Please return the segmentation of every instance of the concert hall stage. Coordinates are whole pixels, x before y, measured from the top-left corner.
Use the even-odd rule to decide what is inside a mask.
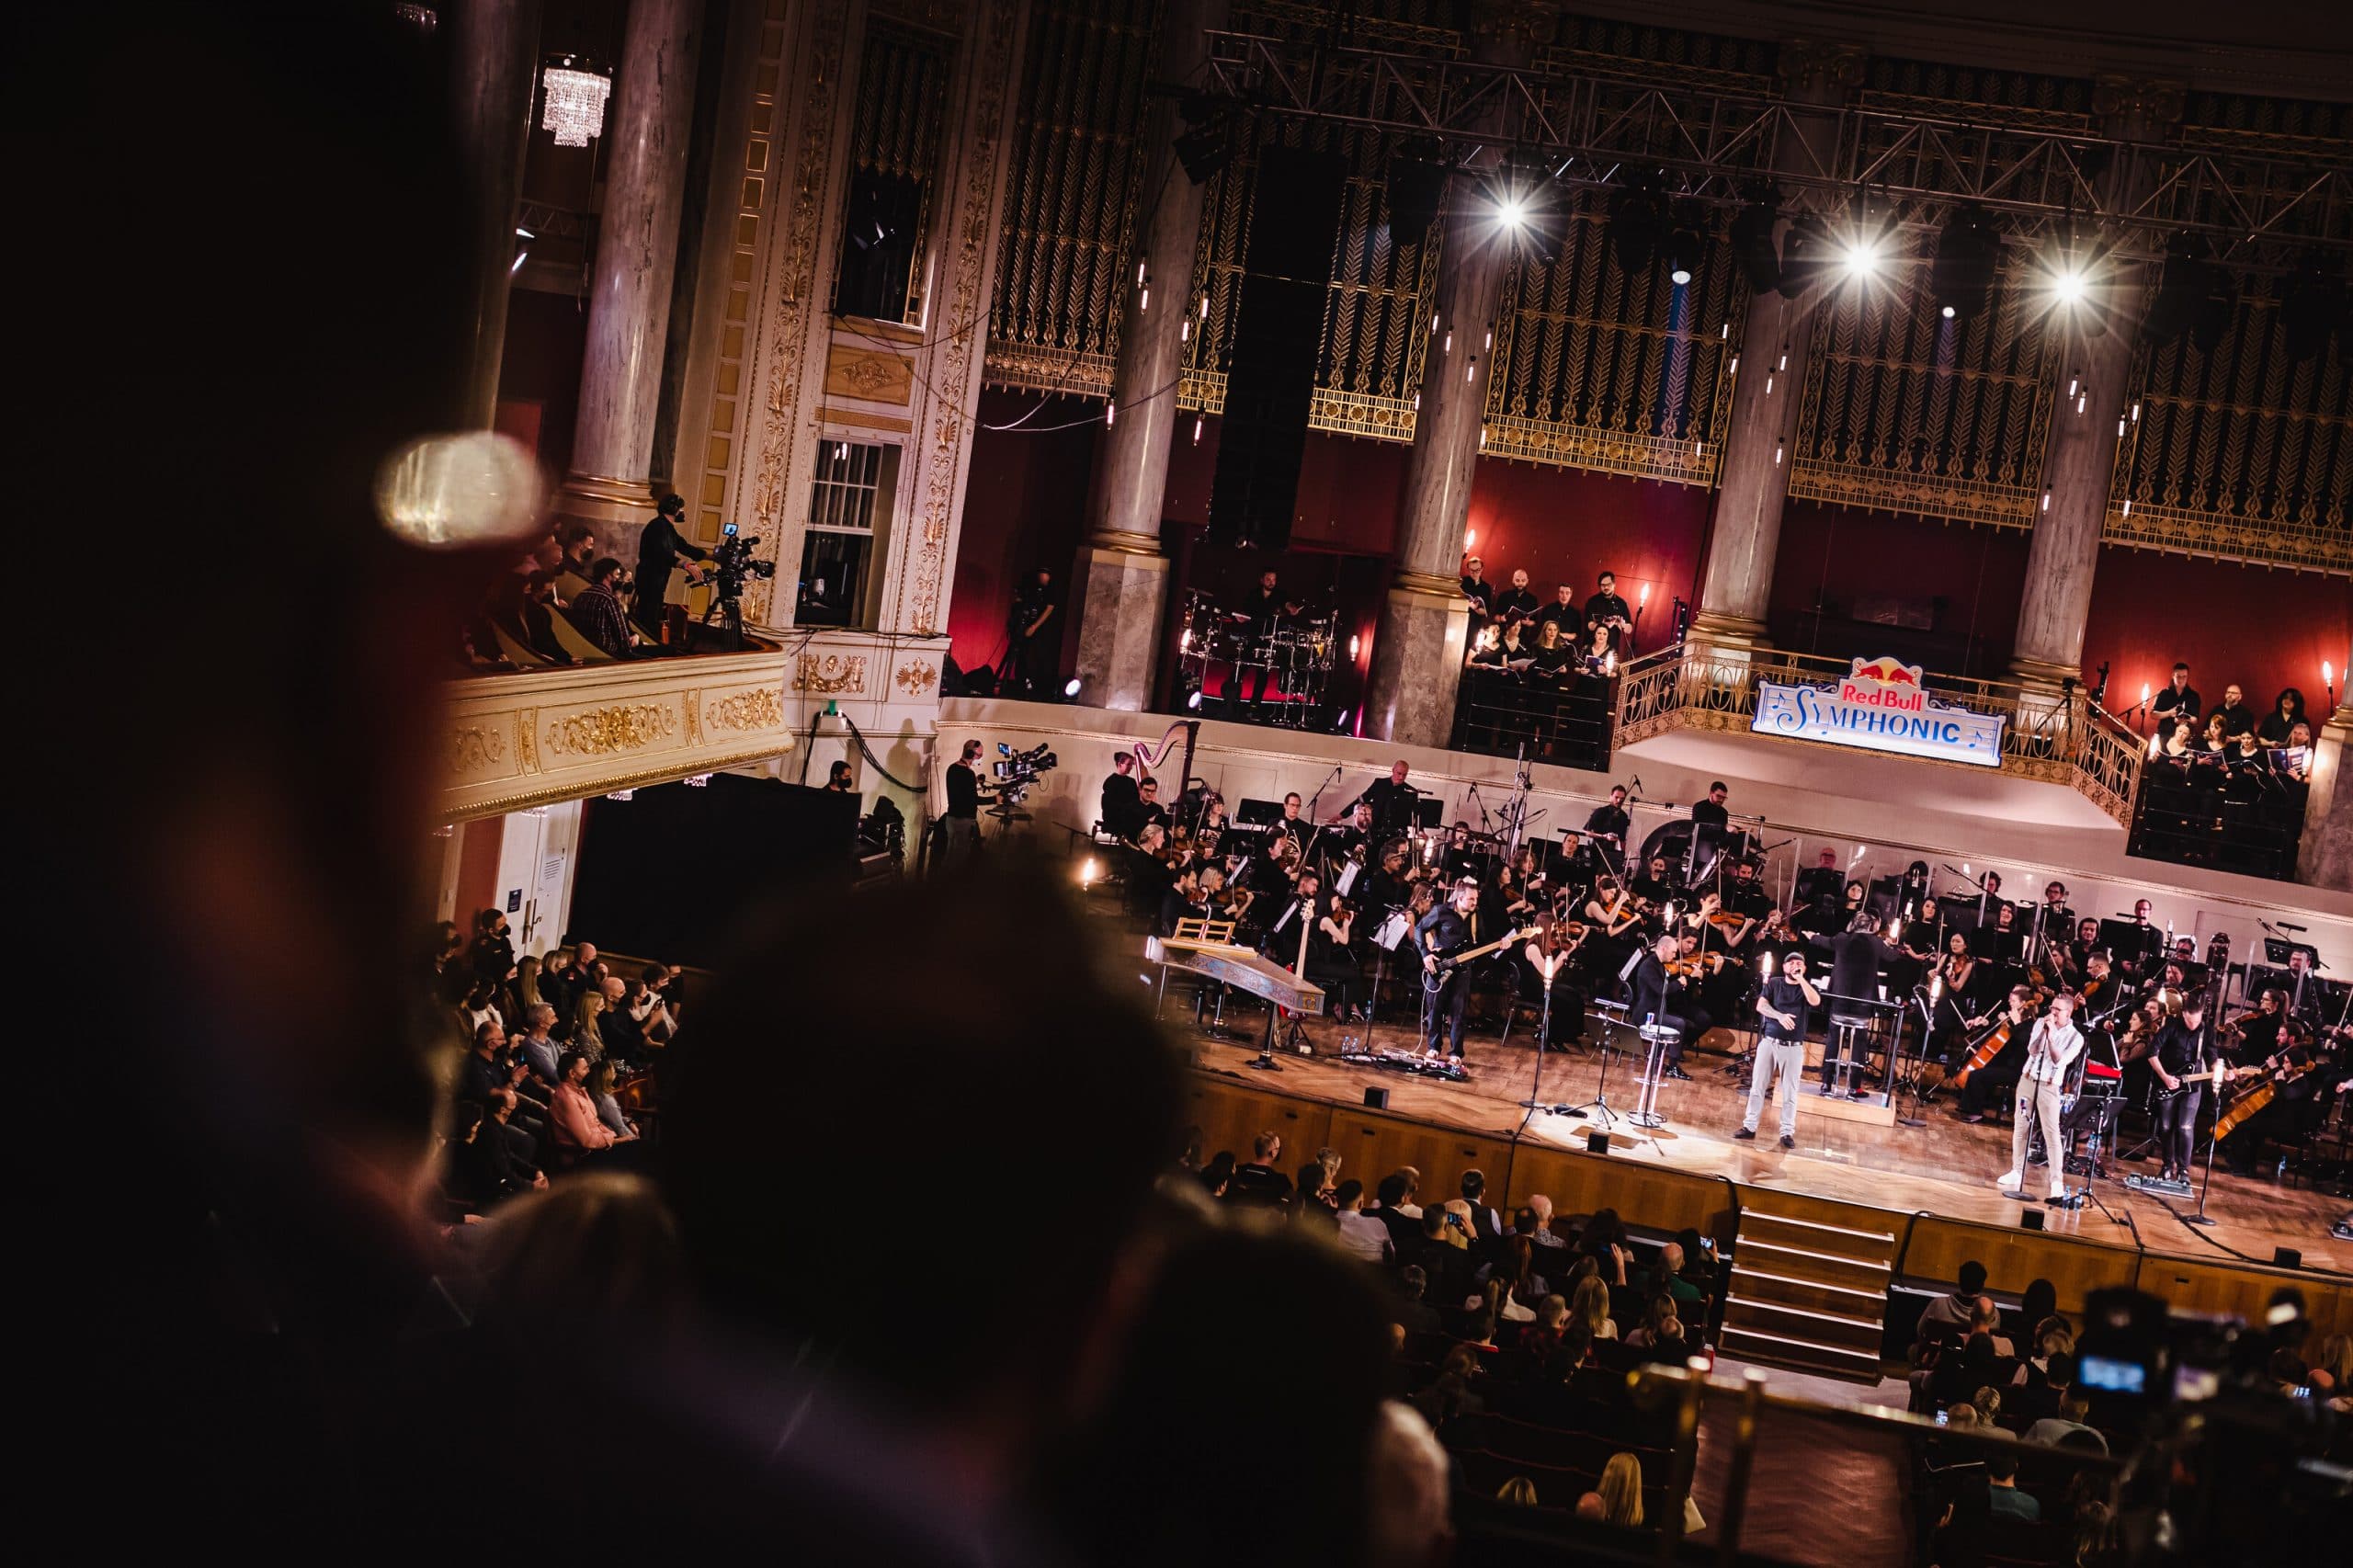
[[[2217,1162],[2206,1207],[2213,1227],[2189,1225],[2198,1203],[2127,1191],[2123,1173],[2156,1170],[2155,1162],[2112,1162],[2118,1177],[2093,1184],[2101,1205],[2073,1210],[2044,1205],[2041,1167],[2029,1170],[2029,1204],[1994,1187],[2008,1162],[2008,1126],[1961,1124],[1932,1099],[1918,1128],[1872,1125],[1836,1115],[1810,1082],[1801,1101],[1795,1150],[1779,1149],[1777,1110],[1769,1100],[1755,1142],[1733,1142],[1746,1099],[1720,1055],[1695,1051],[1685,1062],[1694,1081],[1665,1083],[1657,1102],[1665,1125],[1647,1134],[1620,1119],[1606,1157],[1586,1153],[1589,1120],[1525,1109],[1539,1060],[1518,1028],[1508,1045],[1476,1034],[1466,1042],[1469,1082],[1456,1083],[1337,1061],[1342,1027],[1324,1017],[1307,1025],[1316,1055],[1280,1054],[1280,1073],[1253,1071],[1256,1048],[1205,1039],[1172,998],[1165,1021],[1174,1036],[1196,1045],[1195,1113],[1209,1153],[1230,1147],[1247,1158],[1244,1130],[1256,1120],[1288,1132],[1280,1165],[1296,1166],[1327,1138],[1347,1162],[1342,1174],[1371,1186],[1398,1163],[1423,1170],[1423,1201],[1449,1197],[1460,1170],[1478,1162],[1495,1184],[1500,1164],[1515,1170],[1506,1202],[1543,1190],[1565,1214],[1600,1206],[1574,1190],[1583,1183],[1637,1223],[1667,1224],[1658,1175],[1696,1177],[1738,1201],[1675,1197],[1675,1226],[1713,1216],[1720,1234],[1731,1212],[1803,1199],[1884,1211],[1897,1273],[1949,1280],[1961,1257],[1982,1257],[1995,1289],[2017,1292],[2037,1273],[2054,1279],[2066,1304],[2093,1284],[2132,1281],[2186,1310],[2258,1312],[2272,1288],[2296,1282],[2313,1301],[2314,1321],[2353,1327],[2353,1244],[2331,1239],[2330,1225],[2353,1201],[2268,1178],[2237,1178]],[[1601,1080],[1602,1058],[1569,1051],[1542,1057],[1541,1099],[1547,1106],[1591,1101]],[[1622,1111],[1636,1103],[1640,1058],[1617,1055],[1608,1062],[1608,1102]],[[1406,1050],[1412,1029],[1382,1024],[1371,1044]],[[2269,1267],[2276,1246],[2300,1250],[2304,1267],[2292,1273]],[[1365,1108],[1365,1089],[1390,1091],[1386,1112]],[[2040,1236],[2020,1225],[2029,1210],[2047,1226]]]

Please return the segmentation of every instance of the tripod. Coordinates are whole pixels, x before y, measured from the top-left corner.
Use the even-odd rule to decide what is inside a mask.
[[[1552,1114],[1588,1119],[1607,1131],[1612,1131],[1623,1115],[1611,1108],[1607,1092],[1607,1078],[1609,1060],[1616,1049],[1605,1040],[1600,1051],[1601,1067],[1594,1099],[1573,1106],[1558,1106],[1552,1108]],[[1618,1027],[1620,1020],[1609,1020],[1610,1027]],[[1644,1134],[1642,1141],[1656,1143]]]
[[[2210,1134],[2206,1154],[2206,1163],[2200,1186],[2198,1211],[2195,1215],[2180,1216],[2186,1223],[2209,1228],[2218,1222],[2205,1213],[2208,1195],[2219,1138]]]

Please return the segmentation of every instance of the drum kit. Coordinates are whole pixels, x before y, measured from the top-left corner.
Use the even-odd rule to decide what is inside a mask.
[[[1267,707],[1267,722],[1288,727],[1307,728],[1321,708],[1326,685],[1338,654],[1337,613],[1280,617],[1271,630],[1259,631],[1247,612],[1222,609],[1205,590],[1188,591],[1179,647],[1180,674],[1188,693],[1204,690],[1212,666],[1222,665],[1226,674],[1223,688],[1229,710],[1236,707],[1247,671],[1256,673],[1255,693]]]

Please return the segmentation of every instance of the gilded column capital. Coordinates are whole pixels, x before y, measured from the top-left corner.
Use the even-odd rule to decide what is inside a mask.
[[[2093,111],[2104,122],[2128,132],[2154,133],[2179,122],[2185,108],[2186,87],[2180,81],[2112,74],[2095,76]]]
[[[1861,83],[1866,54],[1859,46],[1825,40],[1794,38],[1783,40],[1778,51],[1777,71],[1786,89],[1803,95],[1846,92]]]

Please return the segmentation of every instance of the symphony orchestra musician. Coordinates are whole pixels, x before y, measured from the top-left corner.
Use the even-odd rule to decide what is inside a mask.
[[[1426,828],[1425,794],[1402,760],[1327,816],[1290,792],[1262,827],[1227,824],[1212,791],[1194,791],[1172,818],[1152,780],[1124,754],[1104,786],[1104,824],[1135,823],[1130,892],[1165,936],[1183,918],[1232,921],[1236,938],[1322,988],[1345,1026],[1411,1031],[1415,1060],[1465,1078],[1465,1037],[1475,1029],[1500,1032],[1512,1007],[1550,1008],[1544,1048],[1579,1040],[1597,1003],[1624,1028],[1662,1025],[1660,1076],[1688,1083],[1692,1050],[1723,1053],[1749,1104],[1734,1138],[1756,1139],[1770,1096],[1789,1139],[1811,1040],[1823,1042],[1818,1093],[1860,1099],[1910,1093],[1971,1124],[2010,1119],[2011,1153],[2001,1185],[2022,1195],[2036,1178],[2056,1194],[2075,1126],[2062,1111],[2081,1095],[2124,1100],[2113,1150],[2145,1142],[2158,1181],[2185,1180],[2222,1118],[2222,1160],[2251,1170],[2264,1150],[2301,1148],[2342,1099],[2345,990],[2312,968],[2301,948],[2279,967],[2244,965],[2245,1003],[2219,1006],[2230,947],[2168,933],[2147,898],[2109,922],[2073,909],[2065,882],[2049,880],[2029,902],[2010,903],[1996,872],[1940,884],[1926,860],[1870,863],[1824,846],[1770,885],[1752,835],[1732,831],[1728,789],[1719,780],[1691,810],[1692,830],[1721,834],[1720,853],[1687,859],[1638,839],[1626,785],[1613,786],[1575,828],[1511,845],[1461,819]],[[1641,1053],[1645,1044],[1603,1030],[1599,1042]]]

